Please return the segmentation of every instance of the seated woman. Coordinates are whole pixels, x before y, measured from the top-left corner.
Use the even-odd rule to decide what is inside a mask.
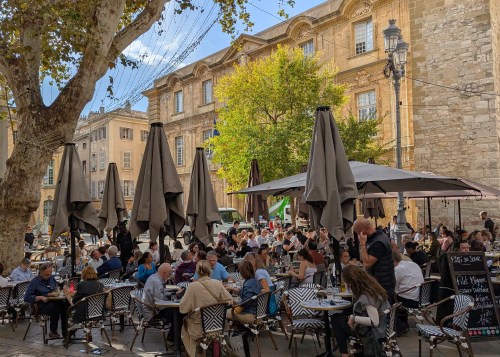
[[[255,277],[258,282],[261,289],[261,292],[265,292],[274,291],[274,285],[271,280],[271,278],[267,270],[264,269],[264,265],[258,254],[251,252],[253,253],[247,253],[243,261],[249,261],[252,265],[255,271]]]
[[[172,261],[175,262],[181,259],[181,254],[184,250],[182,244],[179,240],[176,240],[174,243],[174,250],[172,253]]]
[[[139,260],[138,263],[139,264],[137,274],[136,272],[135,278],[139,281],[143,283],[145,283],[149,277],[155,273],[156,273],[156,267],[153,262],[154,258],[153,259],[153,254],[150,252],[146,251]]]
[[[386,316],[382,312],[390,307],[385,289],[377,282],[377,280],[361,268],[353,265],[347,265],[342,272],[342,279],[348,288],[352,291],[354,304],[353,310],[354,314],[350,316],[339,314],[332,315],[332,324],[334,335],[342,357],[348,357],[347,345],[349,336],[355,336],[354,329],[357,325],[361,325],[373,328],[373,332],[379,340],[385,338],[386,320]],[[365,349],[370,346],[364,346]]]
[[[313,261],[313,258],[305,248],[303,248],[297,252],[297,257],[300,262],[299,270],[298,273],[291,269],[289,270],[288,274],[296,279],[296,282],[301,283],[313,283],[313,275],[317,272],[317,268]]]
[[[82,271],[81,281],[77,284],[76,291],[72,297],[68,287],[64,285],[63,290],[69,301],[73,305],[85,297],[97,294],[104,291],[104,285],[97,280],[97,272],[92,266],[86,266]],[[75,311],[72,318],[74,323],[79,323],[85,319],[85,307],[81,304]]]
[[[193,260],[193,256],[190,250],[186,250],[181,253],[181,262],[175,267],[174,283],[177,284],[181,282],[190,281],[194,275],[196,270],[197,263]]]
[[[243,286],[239,293],[241,303],[259,294],[261,289],[257,280],[255,277],[255,271],[251,262],[247,261],[243,261],[238,268],[241,276],[244,280]],[[254,316],[256,312],[256,301],[251,301],[243,306],[237,306],[227,312],[227,319],[239,321],[243,323],[250,323],[254,321]]]
[[[196,269],[199,279],[189,285],[180,303],[179,308],[179,312],[186,315],[182,329],[181,337],[188,355],[194,357],[196,350],[196,339],[202,336],[202,330],[201,315],[199,310],[195,311],[197,308],[217,303],[225,302],[228,304],[232,304],[232,297],[224,287],[221,281],[216,280],[209,278],[212,274],[212,270],[208,261],[202,260],[197,264]]]
[[[52,276],[53,268],[52,263],[48,262],[40,265],[38,275],[32,279],[27,289],[24,297],[24,301],[37,306],[39,314],[50,315],[50,329],[49,338],[59,338],[61,337],[58,332],[58,322],[60,317],[61,321],[62,335],[65,336],[67,332],[67,320],[66,309],[67,309],[65,300],[50,300],[51,297],[54,297],[59,295],[56,279]]]

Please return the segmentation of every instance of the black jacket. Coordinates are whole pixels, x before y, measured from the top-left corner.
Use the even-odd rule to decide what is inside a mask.
[[[379,283],[386,291],[390,302],[393,297],[395,289],[395,283],[396,285],[394,270],[394,264],[392,256],[392,251],[389,237],[380,230],[376,230],[367,240],[367,251],[370,256],[370,249],[374,244],[378,242],[382,243],[385,249],[384,255],[377,260],[377,261],[368,271]]]

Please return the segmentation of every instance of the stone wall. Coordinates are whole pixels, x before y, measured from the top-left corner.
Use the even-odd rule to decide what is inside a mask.
[[[498,19],[498,4],[490,9],[490,0],[436,0],[431,1],[409,0],[410,36],[410,46],[412,59],[413,113],[415,170],[420,171],[430,171],[438,174],[468,178],[499,189],[500,183],[499,173],[498,106],[498,96],[483,93],[498,92],[498,57],[493,51],[497,51],[498,35],[498,24],[496,30],[496,41],[492,29],[492,19]],[[476,201],[470,200],[462,205],[462,215],[466,228],[473,229],[482,225],[477,214],[481,210],[486,210],[494,217],[500,217],[500,204],[496,201]],[[447,206],[435,199],[432,207],[434,224],[441,221],[452,227],[454,203]],[[497,13],[490,16],[491,9]],[[491,0],[494,5],[497,0]]]

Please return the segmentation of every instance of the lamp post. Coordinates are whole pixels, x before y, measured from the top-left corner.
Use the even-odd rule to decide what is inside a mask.
[[[394,85],[396,104],[396,165],[398,169],[402,169],[401,127],[400,100],[400,81],[405,73],[405,66],[407,61],[408,43],[404,42],[401,34],[401,30],[395,25],[396,21],[394,18],[389,21],[389,27],[383,31],[384,39],[385,51],[388,55],[387,63],[384,69],[384,76],[388,78],[392,77]],[[405,206],[403,192],[399,192],[397,204],[397,225],[395,229],[395,233],[399,247],[402,248],[401,236],[409,231],[406,225]]]

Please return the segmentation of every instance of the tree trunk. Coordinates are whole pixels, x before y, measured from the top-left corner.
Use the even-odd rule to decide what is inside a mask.
[[[8,273],[19,264],[24,255],[24,234],[31,214],[38,209],[41,197],[40,186],[48,165],[55,150],[63,144],[72,135],[78,119],[78,113],[71,113],[64,118],[66,123],[62,123],[63,114],[55,118],[50,111],[36,111],[37,115],[30,114],[26,115],[18,114],[18,120],[19,124],[18,128],[19,138],[10,157],[7,161],[7,169],[0,185],[0,262],[4,265],[5,273]],[[51,137],[46,133],[54,133],[55,137]]]
[[[298,197],[290,196],[290,208],[291,208],[290,212],[291,218],[291,222],[292,226],[296,226],[296,218],[297,212],[296,208],[297,198]]]

